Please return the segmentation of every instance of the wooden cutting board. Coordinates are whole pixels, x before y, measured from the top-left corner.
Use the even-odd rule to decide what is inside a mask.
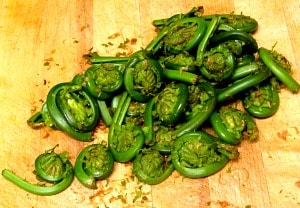
[[[15,0],[0,0],[0,89],[1,133],[0,170],[7,168],[30,181],[36,181],[32,173],[35,157],[59,143],[58,151],[68,150],[73,163],[79,151],[88,144],[76,141],[60,132],[47,129],[34,130],[27,126],[26,121],[32,114],[40,108],[50,88],[57,83],[68,81],[77,73],[86,69],[86,65],[82,57],[91,47],[102,55],[114,55],[118,53],[130,53],[146,45],[156,33],[150,22],[154,19],[168,17],[173,14],[187,12],[194,6],[204,5],[205,14],[224,13],[243,13],[258,19],[259,28],[255,35],[259,45],[270,48],[276,43],[276,49],[283,54],[292,62],[295,78],[300,82],[300,4],[298,0],[249,1],[231,0],[204,1],[162,0],[110,0],[106,1],[76,0],[65,1]],[[130,164],[117,164],[115,170],[109,179],[99,182],[97,190],[87,190],[77,180],[65,191],[58,195],[46,197],[32,195],[21,190],[0,176],[0,208],[32,207],[36,208],[59,207],[153,207],[157,208],[178,207],[253,207],[257,208],[280,207],[300,207],[300,95],[282,89],[280,110],[271,118],[257,121],[260,132],[259,140],[254,143],[243,141],[239,147],[240,155],[239,159],[231,162],[220,172],[207,178],[199,179],[185,179],[175,172],[167,181],[155,186],[145,185],[132,178]],[[105,126],[97,129],[95,142],[106,138]],[[121,50],[118,45],[126,40],[136,39],[138,41]]]

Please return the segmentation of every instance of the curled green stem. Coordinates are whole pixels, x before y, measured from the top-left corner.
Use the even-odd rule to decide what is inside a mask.
[[[256,53],[258,50],[258,45],[256,41],[251,34],[250,34],[246,32],[233,30],[234,31],[228,31],[222,32],[218,34],[213,36],[210,41],[210,45],[215,46],[226,41],[232,40],[236,40],[243,41],[244,43],[243,49],[243,53],[250,54]]]
[[[243,100],[243,104],[245,108],[246,111],[251,115],[258,118],[264,118],[269,117],[275,114],[279,108],[280,102],[279,94],[278,89],[269,82],[268,82],[257,86],[249,90]]]
[[[237,144],[245,137],[249,138],[250,140],[254,140],[258,138],[258,130],[255,122],[250,115],[240,110],[230,106],[222,106],[219,110],[215,111],[210,117],[210,122],[213,128],[219,137],[221,139],[225,142],[233,145]]]
[[[168,26],[169,31],[166,35],[163,40],[167,50],[171,53],[173,54],[177,54],[183,51],[189,51],[196,47],[199,43],[205,34],[207,26],[205,21],[201,18],[197,17],[190,17],[188,18],[183,18],[175,22],[174,22]]]
[[[219,24],[218,30],[223,30],[227,31],[236,30],[251,33],[256,31],[258,26],[258,24],[257,20],[249,16],[248,16],[241,14],[220,14],[218,15],[221,16],[220,26]],[[211,19],[211,18],[216,15],[204,15],[203,18],[207,21]]]
[[[180,83],[176,83],[172,82],[162,90],[154,99],[154,106],[153,113],[158,120],[163,124],[161,125],[173,125],[176,123],[180,116],[183,112],[187,103],[188,93],[188,88],[186,84]]]
[[[141,102],[146,102],[157,93],[161,86],[161,83],[163,79],[163,70],[161,66],[157,61],[146,56],[143,51],[139,51],[132,55],[132,56],[126,67],[124,74],[124,85],[126,90],[133,100]]]
[[[200,70],[203,76],[204,76],[210,80],[217,82],[220,82],[225,80],[229,78],[232,74],[234,70],[236,61],[235,58],[234,54],[228,48],[221,45],[218,46],[210,49],[203,54],[202,65],[200,66]]]
[[[160,154],[159,151],[150,149],[142,149],[134,160],[133,163],[133,172],[136,177],[141,181],[147,184],[155,185],[160,183],[167,179],[170,176],[174,169],[174,167],[168,157]]]
[[[96,184],[96,180],[101,180],[106,178],[112,173],[114,166],[114,160],[113,156],[104,143],[100,143],[96,144],[93,144],[86,147],[81,151],[77,157],[74,168],[75,175],[78,180],[82,184],[86,187],[91,189],[95,189],[97,188]]]
[[[41,179],[43,182],[52,184],[51,186],[43,184],[44,183],[38,184],[34,184],[18,176],[10,170],[6,169],[2,170],[2,176],[20,188],[30,193],[37,195],[48,196],[57,194],[69,187],[73,180],[74,176],[73,170],[73,166],[67,158],[67,154],[64,152],[59,154],[55,153],[53,148],[38,156],[35,161],[35,167],[36,171],[35,172],[39,179]]]
[[[280,64],[276,62],[276,57],[271,54],[274,54],[275,53],[265,48],[261,47],[258,52],[260,57],[262,61],[271,71],[282,83],[286,85],[288,89],[294,92],[298,92],[300,88],[300,84],[290,75],[289,71]]]
[[[206,177],[215,173],[222,169],[229,161],[229,156],[233,159],[237,157],[238,153],[237,149],[232,146],[227,145],[221,146],[217,139],[203,131],[197,131],[185,134],[181,136],[175,140],[171,154],[172,162],[176,170],[183,176],[189,178],[201,178]]]
[[[51,88],[51,89],[48,94],[47,99],[47,107],[50,115],[53,119],[56,124],[59,128],[60,129],[65,132],[73,138],[74,138],[80,141],[91,141],[93,132],[91,131],[82,131],[74,128],[68,121],[58,105],[57,100],[59,96],[59,93],[63,90],[65,90],[70,87],[70,83],[60,83]],[[98,111],[98,107],[95,107],[94,109]],[[96,115],[95,118],[97,117]]]

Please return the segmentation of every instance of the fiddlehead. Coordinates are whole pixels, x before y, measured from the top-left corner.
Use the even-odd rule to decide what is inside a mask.
[[[286,85],[288,89],[294,92],[298,92],[300,88],[300,84],[292,77],[290,73],[291,69],[290,65],[288,61],[285,57],[274,50],[269,50],[265,48],[261,47],[258,52],[262,62],[267,66],[275,77],[281,82],[285,85]]]
[[[231,106],[223,106],[213,113],[210,117],[210,121],[213,128],[216,132],[219,137],[224,141],[230,144],[236,144],[241,141],[243,137],[245,137],[251,140],[254,140],[258,138],[258,130],[255,122],[252,117],[243,111],[242,111]]]
[[[174,169],[169,157],[160,154],[159,151],[150,149],[142,149],[136,157],[133,162],[133,172],[136,177],[141,181],[145,183],[153,185],[156,184],[163,182],[165,180],[170,176]]]
[[[199,42],[200,42],[206,31],[207,25],[206,27],[206,22],[202,19],[198,17],[192,17],[188,18],[184,18],[177,21],[172,22],[168,27],[169,30],[163,40],[164,44],[165,44],[166,50],[173,54],[177,54],[181,52],[182,51],[189,51],[197,46]]]
[[[65,88],[59,92],[56,98],[57,103],[60,110],[64,115],[67,120],[72,127],[79,131],[92,131],[96,125],[98,121],[99,115],[99,111],[98,106],[94,99],[89,96],[85,91],[83,91],[81,87],[77,85],[71,85]]]
[[[182,72],[187,71],[191,72],[195,72],[196,70],[196,61],[194,56],[190,54],[186,51],[180,53],[175,55],[171,55],[164,57],[163,56],[160,60],[160,63],[169,69],[178,70]]]
[[[54,86],[49,92],[47,98],[47,107],[49,114],[58,127],[72,137],[78,140],[83,141],[92,141],[92,133],[93,129],[97,123],[99,116],[99,109],[97,104],[95,100],[84,91],[83,91],[79,85],[74,85],[68,82],[66,83],[61,83]]]
[[[109,140],[109,146],[112,153],[116,161],[121,162],[127,162],[134,158],[139,150],[143,147],[144,143],[144,134],[142,130],[137,126],[133,123],[128,122],[122,125],[116,125],[113,130],[114,130],[114,134]]]
[[[102,63],[104,64],[93,65],[86,70],[85,75],[85,80],[84,84],[86,87],[89,93],[98,99],[106,99],[112,95],[109,95],[115,92],[120,89],[123,84],[123,76],[122,72],[117,68],[120,66],[113,64],[115,63]]]
[[[230,50],[226,47],[220,45],[218,46],[213,48],[205,52],[203,56],[202,65],[200,66],[200,70],[203,75],[204,76],[210,80],[217,82],[217,83],[225,80],[229,78],[233,72],[235,65],[236,62],[235,57],[231,50]]]
[[[109,150],[103,142],[98,144],[93,144],[86,147],[81,151],[77,157],[74,168],[75,176],[84,186],[92,189],[96,189],[96,180],[106,179],[112,173],[114,166],[114,160],[113,156]]]
[[[251,115],[255,117],[261,118],[265,118],[274,115],[277,111],[279,107],[280,101],[279,94],[279,90],[277,85],[277,81],[273,79],[272,78],[269,82],[263,83],[249,90],[246,94],[243,100],[243,104],[245,108],[246,111]]]
[[[236,147],[226,144],[221,145],[217,139],[210,135],[202,131],[195,132],[189,133],[183,135],[176,139],[174,143],[173,148],[171,154],[172,162],[175,168],[179,173],[185,177],[192,178],[200,178],[208,176],[214,174],[220,170],[228,163],[229,159],[235,159],[239,155]]]
[[[250,33],[256,31],[258,26],[258,22],[253,18],[252,17],[241,14],[240,15],[236,14],[230,14],[228,15],[222,15],[226,17],[222,18],[222,19],[218,29],[221,30],[236,30]]]
[[[151,97],[155,96],[161,87],[161,83],[163,79],[163,70],[160,64],[156,61],[145,56],[143,52],[139,51],[132,55],[131,59],[129,60],[124,73],[124,85],[126,90],[132,98],[132,99],[141,102],[145,102],[152,98]]]
[[[74,176],[73,171],[73,167],[67,157],[69,155],[65,152],[58,154],[54,152],[55,147],[38,156],[35,161],[35,173],[38,179],[42,181],[46,184],[34,184],[29,182],[14,174],[12,171],[5,169],[2,171],[2,175],[8,180],[24,190],[33,194],[40,195],[52,195],[57,194],[61,192],[67,188],[72,183]],[[52,185],[45,186],[47,183]]]
[[[154,99],[154,117],[158,119],[162,124],[166,126],[170,125],[174,125],[177,120],[184,110],[187,103],[188,93],[188,88],[185,84],[179,83],[174,83],[172,82],[162,90]]]

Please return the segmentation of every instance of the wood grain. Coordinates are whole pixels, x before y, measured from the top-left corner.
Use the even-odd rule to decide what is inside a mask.
[[[116,0],[105,1],[79,0],[62,1],[16,0],[0,0],[0,95],[1,123],[0,170],[7,168],[30,181],[36,181],[32,173],[34,157],[59,143],[58,151],[69,150],[72,163],[81,149],[88,144],[73,140],[61,132],[46,129],[33,130],[27,126],[26,121],[32,113],[39,109],[49,90],[55,84],[72,79],[75,74],[86,69],[86,64],[82,57],[91,47],[103,55],[114,55],[119,52],[125,52],[117,47],[128,38],[137,38],[137,43],[124,50],[129,54],[146,45],[156,35],[151,20],[169,16],[173,14],[186,12],[194,6],[203,5],[206,14],[235,12],[252,16],[258,20],[259,28],[255,35],[259,45],[270,48],[276,43],[276,49],[286,56],[293,64],[293,76],[300,81],[300,14],[300,4],[298,0],[253,1],[225,0],[210,1],[156,0],[130,0],[126,1]],[[270,118],[257,121],[260,132],[259,140],[254,144],[244,140],[239,147],[240,155],[239,159],[231,162],[220,172],[207,178],[195,180],[182,178],[176,171],[168,180],[156,186],[145,185],[132,180],[130,164],[117,164],[112,176],[107,180],[99,182],[97,190],[87,190],[75,179],[70,188],[58,195],[47,197],[35,196],[17,188],[0,176],[0,207],[32,207],[36,208],[59,207],[153,207],[157,208],[178,207],[247,207],[300,207],[300,95],[282,89],[280,109],[277,114]],[[106,139],[107,128],[99,127],[95,134],[95,142]],[[109,48],[103,45],[109,42],[114,43]],[[140,191],[143,196],[135,199]],[[126,181],[126,186],[122,186],[122,181]]]

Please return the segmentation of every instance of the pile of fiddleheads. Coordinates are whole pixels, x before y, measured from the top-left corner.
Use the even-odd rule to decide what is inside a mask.
[[[87,70],[74,76],[73,80],[55,85],[49,92],[42,109],[28,119],[28,123],[32,128],[48,127],[66,132],[70,136],[80,141],[93,141],[93,132],[101,118],[109,128],[107,143],[92,144],[84,148],[78,155],[74,170],[75,175],[82,184],[89,188],[96,188],[96,181],[109,177],[113,170],[114,162],[133,163],[133,173],[140,181],[150,184],[158,184],[165,180],[175,170],[186,177],[193,178],[207,177],[221,170],[230,160],[238,158],[239,153],[237,148],[244,137],[254,141],[260,136],[254,118],[266,118],[275,114],[279,106],[279,95],[280,87],[285,86],[293,92],[299,92],[300,85],[291,75],[291,67],[288,61],[273,48],[269,50],[258,45],[252,34],[257,30],[258,22],[250,16],[231,14],[203,15],[203,7],[196,7],[184,14],[177,14],[165,19],[154,20],[153,24],[157,31],[157,36],[144,48],[127,57],[117,57],[102,56],[95,52],[91,52],[85,55],[91,65]],[[73,176],[73,167],[64,156],[54,154],[53,149],[40,156],[36,163],[37,174],[41,177],[46,174],[39,172],[43,170],[52,174],[43,180],[54,183],[54,188],[30,186],[7,169],[1,173],[9,180],[28,191],[36,194],[47,195],[58,193],[71,183]],[[236,108],[238,101],[244,105],[244,109]],[[63,176],[56,176],[58,171]]]

